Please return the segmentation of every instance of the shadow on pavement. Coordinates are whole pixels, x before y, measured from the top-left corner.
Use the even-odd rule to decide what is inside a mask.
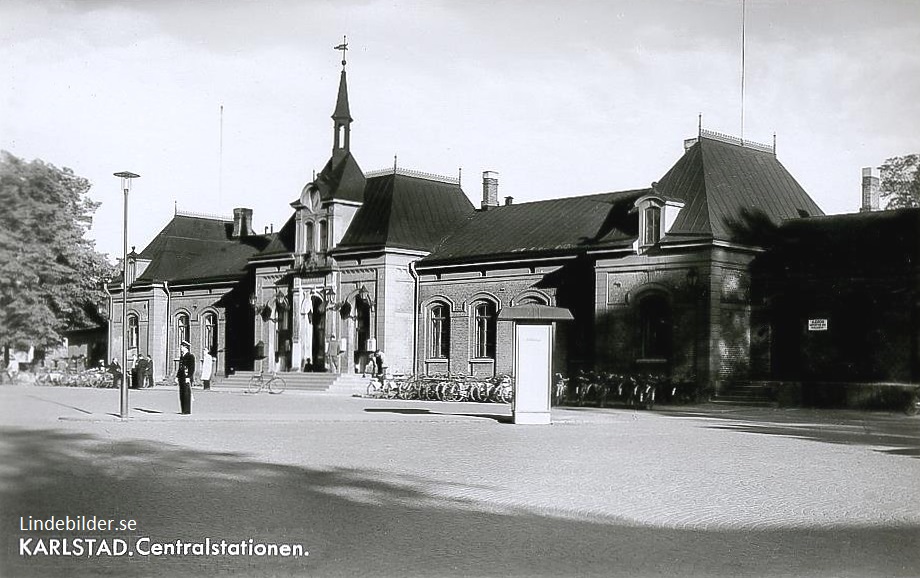
[[[672,411],[659,412],[664,416],[682,418],[704,418],[712,421],[706,427],[722,430],[755,434],[781,436],[832,444],[874,446],[879,453],[920,458],[920,420],[896,414],[869,413],[856,411],[838,412],[831,410],[793,410],[775,409],[755,411],[738,409],[730,412],[708,412],[704,410]]]
[[[735,576],[797,576],[820,575],[885,576],[913,574],[920,565],[920,527],[789,529],[762,531],[711,531],[648,527],[583,514],[580,519],[552,517],[514,507],[486,504],[472,498],[457,498],[466,486],[365,469],[321,469],[264,462],[240,453],[204,451],[144,441],[114,441],[84,434],[52,430],[1,428],[0,433],[0,526],[2,530],[0,573],[5,576],[99,575],[382,576],[637,576],[660,575]],[[19,531],[20,517],[46,518],[83,515],[137,520],[137,532],[118,536],[131,539],[146,536],[161,542],[217,540],[304,544],[310,555],[302,558],[226,557],[19,557],[19,537],[45,537],[49,534]],[[56,537],[103,537],[97,534],[55,532]]]
[[[498,414],[463,413],[441,412],[435,412],[425,408],[365,408],[363,412],[370,413],[391,413],[407,415],[421,415],[444,416],[448,417],[452,416],[490,419],[500,423],[507,424],[513,423],[513,418],[510,416]]]

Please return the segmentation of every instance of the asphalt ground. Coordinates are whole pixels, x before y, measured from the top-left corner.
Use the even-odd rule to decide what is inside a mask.
[[[179,416],[176,388],[131,391],[129,419],[120,420],[118,391],[27,386],[0,386],[0,576],[771,576],[920,576],[920,419],[892,413],[731,407],[710,405],[665,407],[650,411],[580,408],[553,409],[553,426],[511,425],[509,406],[366,399],[293,392],[276,395],[196,390],[192,416]],[[148,554],[150,543],[205,542],[296,544],[310,553],[302,556]],[[34,549],[55,539],[124,539],[133,556],[54,556]],[[100,531],[28,530],[29,520],[82,516],[134,521],[133,529]]]

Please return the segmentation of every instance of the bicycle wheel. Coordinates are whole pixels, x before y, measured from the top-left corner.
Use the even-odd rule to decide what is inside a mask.
[[[399,398],[405,400],[413,400],[418,398],[418,385],[414,379],[408,379],[405,381],[401,382],[399,389]]]
[[[261,375],[254,375],[249,379],[246,390],[246,393],[254,394],[260,392],[263,386],[263,381]]]
[[[276,376],[268,381],[268,392],[271,394],[279,394],[284,392],[286,388],[286,383],[281,376]]]

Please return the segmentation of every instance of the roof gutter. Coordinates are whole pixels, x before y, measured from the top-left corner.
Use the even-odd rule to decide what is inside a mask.
[[[454,264],[438,264],[437,262],[420,267],[419,270],[436,269],[465,268],[474,268],[484,266],[515,264],[519,264],[533,262],[548,262],[564,260],[572,260],[577,258],[577,255],[561,255],[556,257],[534,258],[510,259],[502,260],[477,262],[470,261]]]

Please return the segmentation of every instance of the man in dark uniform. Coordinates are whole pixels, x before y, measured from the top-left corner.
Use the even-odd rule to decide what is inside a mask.
[[[152,358],[149,353],[146,356],[145,387],[154,387],[154,366]]]
[[[135,366],[132,385],[135,389],[144,388],[146,385],[147,360],[144,355],[139,355]]]
[[[181,413],[185,415],[191,414],[191,385],[194,376],[196,361],[194,355],[190,353],[190,344],[186,341],[182,341],[180,345],[180,355],[176,377],[177,377],[179,385],[179,394]]]

